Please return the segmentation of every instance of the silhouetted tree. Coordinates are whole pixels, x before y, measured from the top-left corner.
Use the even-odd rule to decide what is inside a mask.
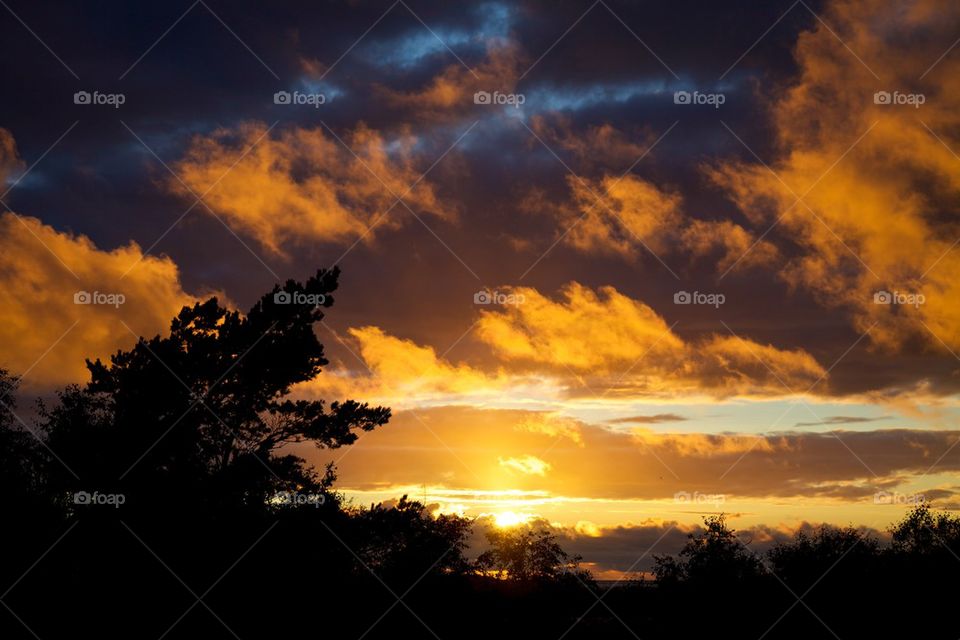
[[[804,590],[824,579],[842,581],[848,576],[856,576],[860,579],[867,577],[867,572],[876,569],[880,545],[878,540],[853,527],[841,528],[822,526],[810,534],[800,530],[791,541],[776,544],[768,553],[771,569],[778,576],[796,589]]]
[[[357,431],[368,431],[387,422],[390,409],[349,401],[326,404],[322,401],[288,399],[292,385],[315,378],[327,362],[313,325],[324,317],[322,309],[331,305],[339,271],[320,270],[303,284],[290,280],[261,297],[246,314],[223,308],[215,297],[182,310],[172,322],[169,336],[139,341],[130,351],[118,351],[107,364],[87,361],[92,380],[85,386],[71,386],[60,394],[58,405],[43,414],[51,448],[84,480],[80,483],[53,462],[52,471],[63,489],[73,492],[91,487],[126,494],[129,507],[156,510],[164,501],[174,500],[180,510],[191,502],[203,510],[237,505],[262,507],[271,494],[280,491],[325,491],[333,476],[317,473],[298,456],[277,452],[283,446],[307,441],[330,449],[355,442]]]
[[[560,546],[557,536],[545,521],[537,521],[529,524],[505,529],[491,529],[485,533],[491,548],[480,555],[475,563],[480,572],[519,581],[532,580],[552,580],[565,577],[575,576],[587,582],[593,583],[589,573],[579,568],[580,556],[571,556]]]
[[[16,393],[19,381],[6,370],[0,368],[0,502],[8,511],[34,504],[47,498],[43,472],[43,461],[46,455],[37,436],[30,432],[25,424],[22,424],[15,414],[16,406]]]
[[[729,581],[740,581],[755,577],[760,574],[762,567],[759,559],[736,537],[735,532],[727,526],[724,514],[704,517],[705,531],[688,535],[688,541],[680,552],[679,557],[663,556],[656,556],[654,572],[658,581],[666,584],[687,581],[719,584]]]
[[[467,545],[466,539],[472,525],[468,518],[443,514],[433,517],[422,503],[408,500],[404,495],[396,505],[374,505],[355,514],[353,523],[357,530],[356,551],[364,564],[382,577],[406,577],[417,579],[427,572],[462,575],[470,569],[463,553]]]
[[[891,528],[892,543],[891,550],[895,553],[920,556],[945,553],[950,549],[955,551],[960,550],[960,518],[944,512],[936,513],[931,511],[929,503],[921,502],[907,513],[904,517]]]

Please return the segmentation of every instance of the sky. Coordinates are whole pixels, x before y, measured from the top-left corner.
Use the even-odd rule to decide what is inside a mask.
[[[392,422],[342,450],[298,449],[315,464],[337,463],[340,490],[357,505],[416,496],[438,513],[455,513],[504,526],[540,517],[551,523],[599,576],[623,575],[648,568],[652,554],[675,551],[706,514],[723,512],[759,546],[823,522],[882,531],[920,500],[948,510],[959,507],[960,224],[960,7],[948,1],[644,2],[444,2],[336,0],[325,2],[63,3],[52,7],[5,0],[0,11],[3,99],[0,120],[0,366],[23,376],[23,394],[34,398],[87,379],[84,358],[101,358],[165,330],[181,306],[212,295],[242,311],[275,283],[336,265],[343,271],[333,307],[316,329],[331,362],[319,377],[292,390],[296,397],[361,400],[393,407]]]

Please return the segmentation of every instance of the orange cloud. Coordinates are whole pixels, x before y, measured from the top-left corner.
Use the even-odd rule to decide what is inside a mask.
[[[798,81],[774,99],[771,106],[778,154],[770,164],[776,175],[757,163],[722,162],[709,172],[760,230],[780,220],[776,233],[801,249],[780,272],[786,282],[812,290],[824,306],[848,308],[859,331],[874,327],[869,336],[877,344],[897,350],[916,337],[939,350],[941,340],[954,350],[960,346],[960,253],[952,249],[960,231],[954,219],[960,188],[960,135],[960,56],[944,54],[956,39],[955,26],[960,19],[960,5],[922,1],[907,3],[892,13],[888,2],[842,0],[829,4],[821,22],[800,36],[794,53],[800,69]],[[924,304],[874,304],[874,294],[880,290],[923,296]]]
[[[674,333],[663,318],[645,304],[604,286],[596,292],[575,282],[564,287],[559,300],[550,299],[533,288],[501,288],[501,292],[524,302],[482,311],[474,334],[494,365],[454,364],[431,348],[388,334],[378,327],[351,328],[347,333],[358,362],[336,363],[316,379],[298,387],[297,393],[328,397],[359,397],[401,408],[449,404],[483,406],[528,406],[531,402],[557,408],[569,402],[603,400],[613,403],[648,396],[682,397],[781,396],[806,393],[815,382],[827,379],[827,372],[805,350],[786,350],[739,337],[715,334],[690,342]],[[562,415],[546,413],[518,426],[526,432],[547,434],[580,443],[578,427]]]
[[[732,221],[697,220],[683,211],[683,200],[679,193],[663,189],[643,178],[631,174],[621,177],[606,176],[596,181],[573,176],[566,177],[573,199],[573,203],[555,203],[545,199],[543,193],[534,188],[520,203],[521,210],[546,215],[556,219],[566,235],[563,240],[582,252],[615,254],[633,260],[649,251],[657,255],[684,252],[692,258],[714,258],[717,271],[724,271],[737,262],[742,268],[772,264],[779,257],[776,248],[769,242],[755,238],[753,234]],[[594,147],[582,138],[569,143],[580,154]],[[601,144],[613,134],[591,136],[594,143]]]
[[[779,253],[775,245],[765,240],[759,240],[751,233],[739,225],[727,220],[717,221],[693,220],[680,232],[680,242],[694,257],[705,257],[719,254],[716,260],[716,271],[723,273],[735,266],[740,268],[757,267],[774,264],[779,260]]]
[[[295,128],[278,133],[269,132],[263,123],[246,123],[235,130],[219,129],[207,136],[197,136],[176,169],[184,183],[230,224],[252,237],[274,253],[283,254],[285,246],[321,241],[342,242],[362,237],[374,238],[370,226],[376,222],[377,229],[396,228],[407,216],[386,214],[400,196],[414,212],[450,219],[455,215],[452,207],[440,201],[433,187],[416,166],[413,148],[417,139],[408,133],[388,142],[379,133],[361,125],[344,139],[351,151],[319,129]],[[189,198],[195,196],[174,179],[171,188]]]
[[[574,166],[579,168],[577,173],[595,173],[599,167],[614,172],[622,172],[637,162],[639,158],[648,155],[658,136],[648,129],[638,132],[625,132],[608,123],[589,126],[582,133],[575,130],[572,118],[561,113],[551,112],[543,115],[537,114],[530,118],[530,125],[534,132],[552,148],[570,155]],[[530,144],[540,144],[535,139]]]
[[[505,361],[536,368],[545,366],[556,373],[593,376],[585,385],[591,389],[606,388],[618,394],[660,392],[729,395],[741,393],[778,394],[803,391],[827,374],[811,355],[801,350],[784,350],[731,336],[715,336],[693,343],[686,342],[672,331],[664,319],[648,306],[609,287],[601,287],[598,293],[575,282],[561,290],[561,300],[553,300],[530,288],[514,288],[509,291],[524,298],[525,303],[483,312],[477,328],[477,336]]]
[[[420,345],[388,334],[378,327],[363,327],[348,329],[349,337],[355,345],[361,368],[359,373],[355,372],[355,362],[332,367],[312,381],[299,385],[295,391],[301,394],[323,397],[361,397],[371,402],[385,403],[397,407],[438,404],[479,404],[513,394],[552,394],[550,384],[534,377],[513,376],[501,371],[489,372],[464,364],[453,364],[439,356],[432,347]]]
[[[0,127],[0,186],[4,185],[7,180],[11,178],[13,173],[22,168],[23,164],[18,154],[15,139],[9,131]]]
[[[523,59],[518,48],[509,43],[497,41],[487,47],[487,60],[468,69],[458,62],[448,66],[423,87],[412,91],[399,91],[378,85],[376,89],[392,106],[410,109],[418,117],[433,120],[457,117],[466,110],[474,109],[474,93],[478,91],[513,93]]]
[[[516,457],[498,458],[498,462],[502,467],[527,475],[545,476],[547,471],[551,468],[550,464],[535,456],[529,455],[524,455]]]
[[[195,298],[182,290],[177,265],[167,257],[145,256],[135,242],[108,252],[97,248],[89,238],[60,232],[34,218],[0,214],[0,341],[5,347],[1,366],[18,375],[26,374],[24,383],[47,388],[85,380],[87,376],[84,358],[106,358],[120,348],[128,348],[137,340],[133,334],[150,336],[167,329],[171,318],[186,304],[192,304]],[[92,304],[75,304],[77,292],[87,292],[89,299],[98,295]]]
[[[631,175],[619,180],[608,176],[592,186],[571,175],[568,180],[578,211],[583,218],[568,235],[570,244],[583,251],[601,251],[630,255],[642,250],[641,243],[647,245],[652,251],[659,253],[665,250],[665,241],[675,230],[681,219],[680,205],[681,199],[679,195],[662,190],[650,182],[636,176]]]

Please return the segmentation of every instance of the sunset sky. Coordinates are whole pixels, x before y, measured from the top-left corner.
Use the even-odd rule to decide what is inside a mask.
[[[335,265],[343,269],[335,304],[316,328],[331,363],[320,377],[293,390],[296,397],[361,400],[393,407],[391,423],[344,449],[299,451],[318,465],[336,461],[339,489],[361,506],[409,494],[437,510],[507,525],[533,518],[548,519],[601,577],[649,568],[637,554],[674,552],[703,515],[722,511],[759,546],[822,522],[883,530],[919,498],[945,509],[960,508],[960,223],[960,5],[950,1],[598,2],[302,2],[66,3],[58,10],[7,0],[0,9],[5,97],[0,114],[0,366],[24,377],[21,392],[29,399],[87,379],[84,361],[132,347],[137,336],[163,333],[181,306],[213,294],[242,311],[276,283]],[[121,304],[75,304],[76,292],[123,296]]]

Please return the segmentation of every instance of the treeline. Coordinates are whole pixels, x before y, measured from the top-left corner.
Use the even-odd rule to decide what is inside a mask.
[[[303,636],[330,638],[661,638],[720,632],[725,637],[887,637],[894,634],[956,638],[960,629],[950,612],[957,595],[951,579],[960,565],[960,520],[919,507],[893,528],[891,544],[885,546],[854,529],[824,529],[777,546],[763,557],[752,553],[718,515],[674,557],[656,557],[655,583],[634,582],[603,590],[561,546],[561,537],[540,525],[488,532],[488,548],[476,558],[467,557],[472,521],[452,515],[432,516],[422,504],[404,499],[392,506],[352,507],[335,492],[335,469],[315,470],[289,448],[306,442],[328,449],[353,444],[359,433],[386,425],[391,411],[351,400],[331,403],[288,399],[291,386],[317,376],[328,362],[312,328],[332,302],[339,272],[322,270],[304,283],[289,281],[264,295],[245,315],[224,309],[215,298],[185,309],[172,321],[170,335],[144,340],[104,362],[88,362],[90,383],[63,389],[50,407],[40,403],[27,421],[16,406],[17,379],[3,371],[0,380],[0,638],[289,638]]]

